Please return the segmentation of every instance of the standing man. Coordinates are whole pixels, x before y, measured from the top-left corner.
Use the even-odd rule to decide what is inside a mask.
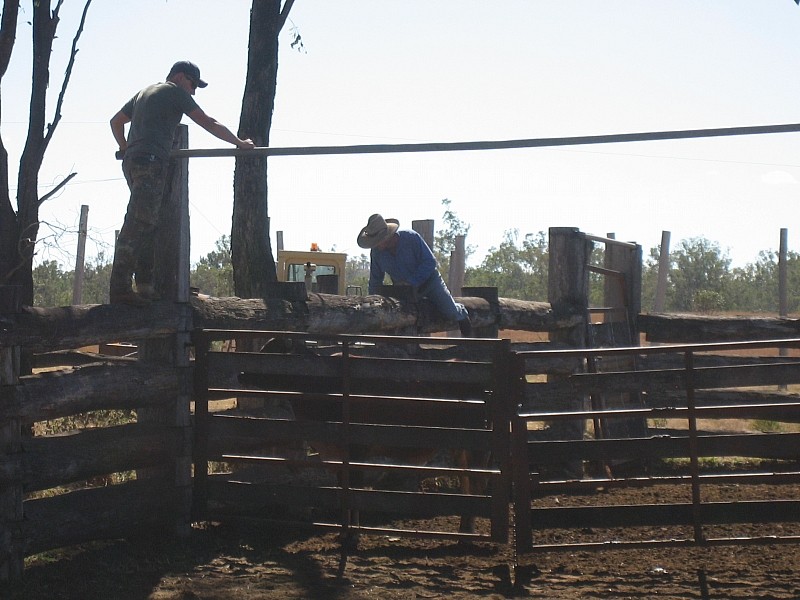
[[[415,230],[399,230],[399,222],[395,219],[385,219],[379,214],[372,214],[367,224],[360,232],[356,241],[360,247],[371,250],[369,293],[374,294],[383,283],[385,274],[389,274],[394,284],[404,284],[414,286],[418,296],[429,299],[446,320],[457,321],[462,337],[472,337],[472,328],[468,313],[463,304],[456,303],[438,271],[435,257],[423,238]]]
[[[175,130],[184,114],[213,135],[242,149],[254,149],[252,140],[239,138],[226,127],[208,115],[198,106],[193,97],[197,88],[205,88],[208,84],[201,79],[199,67],[188,61],[178,61],[172,67],[165,82],[151,85],[141,90],[114,115],[110,122],[112,133],[119,147],[118,156],[123,157],[122,168],[131,193],[126,215],[117,240],[110,286],[110,302],[143,306],[158,297],[153,287],[154,243],[155,233],[160,224],[159,214],[164,198],[169,159]],[[132,277],[135,277],[137,292],[132,290]],[[123,129],[130,122],[127,140]]]

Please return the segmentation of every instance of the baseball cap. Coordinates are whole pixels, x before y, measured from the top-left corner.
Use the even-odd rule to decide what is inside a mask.
[[[199,67],[195,64],[189,61],[177,61],[172,67],[167,77],[168,78],[177,73],[183,73],[195,80],[199,88],[204,88],[209,84],[201,79]]]

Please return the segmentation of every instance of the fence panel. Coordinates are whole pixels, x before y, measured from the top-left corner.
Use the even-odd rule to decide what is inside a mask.
[[[510,475],[508,465],[508,421],[512,410],[508,371],[503,358],[509,356],[508,341],[370,336],[325,336],[280,332],[207,331],[196,334],[197,359],[195,400],[198,438],[195,473],[201,503],[196,504],[196,516],[215,517],[242,515],[294,521],[348,532],[417,535],[505,542],[508,538]],[[441,520],[405,529],[389,522],[396,517],[423,519],[440,516],[489,519],[490,525],[471,532]],[[244,337],[270,340],[261,352],[234,353],[211,350],[213,340]],[[262,400],[261,409],[208,412],[210,401],[232,397]],[[421,482],[421,489],[407,489],[407,480]],[[367,524],[357,520],[358,512],[370,515]],[[461,347],[468,359],[453,359]],[[220,462],[223,472],[208,474]]]
[[[800,339],[617,349],[593,349],[518,353],[515,361],[524,374],[519,390],[520,408],[512,423],[517,551],[664,545],[800,542],[800,499],[795,496],[800,477],[800,432],[794,424],[800,416],[800,395],[781,386],[800,384],[800,364],[796,357],[774,358],[781,348],[798,349]],[[547,423],[568,420],[590,423],[634,417],[647,419],[648,433],[643,438],[603,438],[604,427],[581,440],[555,440],[547,436]],[[558,411],[565,399],[609,392],[642,393],[644,408]],[[579,372],[550,381],[545,368],[535,368],[540,355],[542,365],[553,365],[556,358],[575,364],[606,361],[615,368],[595,373]],[[559,471],[559,466],[569,461],[582,461],[587,471],[583,477],[573,477]],[[758,421],[767,431],[724,430],[745,419]],[[638,489],[640,502],[632,504],[622,490]],[[615,359],[626,353],[634,358],[630,365],[644,365],[641,371]],[[641,528],[641,537],[630,537],[631,528]],[[749,527],[755,524],[768,526],[756,531]]]

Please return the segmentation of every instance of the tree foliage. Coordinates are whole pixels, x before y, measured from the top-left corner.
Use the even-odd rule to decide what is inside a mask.
[[[218,297],[234,296],[233,271],[231,256],[231,245],[229,236],[223,235],[216,243],[216,249],[200,259],[191,273],[190,278],[191,285],[199,289],[202,293]]]
[[[536,234],[526,234],[520,244],[519,239],[519,230],[507,230],[499,246],[490,248],[480,267],[467,269],[465,279],[468,286],[480,286],[497,287],[499,296],[530,300],[545,300],[547,296],[548,265],[549,257],[546,234],[540,231]]]
[[[75,272],[63,270],[57,261],[43,261],[33,270],[34,290],[34,304],[38,306],[69,306],[72,302]],[[84,269],[82,304],[98,304],[107,303],[111,269],[111,263],[102,252],[95,260],[87,262]]]
[[[470,226],[460,219],[456,213],[451,209],[451,201],[446,198],[441,201],[444,211],[442,216],[443,228],[437,231],[434,237],[434,246],[433,251],[438,263],[440,272],[445,281],[447,281],[449,272],[451,256],[452,252],[456,250],[456,241],[459,236],[467,236]],[[474,252],[474,246],[465,245],[465,260]]]
[[[363,253],[358,256],[348,256],[345,268],[345,275],[346,285],[361,289],[362,293],[366,293],[368,288],[370,269],[370,258],[367,254]]]

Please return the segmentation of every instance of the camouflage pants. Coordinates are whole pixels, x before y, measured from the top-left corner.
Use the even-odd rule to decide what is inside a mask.
[[[110,285],[111,295],[131,292],[133,276],[137,285],[152,284],[154,261],[154,238],[159,225],[159,217],[164,200],[168,165],[168,161],[152,155],[125,157],[122,165],[123,171],[131,193],[124,222],[117,239]]]

